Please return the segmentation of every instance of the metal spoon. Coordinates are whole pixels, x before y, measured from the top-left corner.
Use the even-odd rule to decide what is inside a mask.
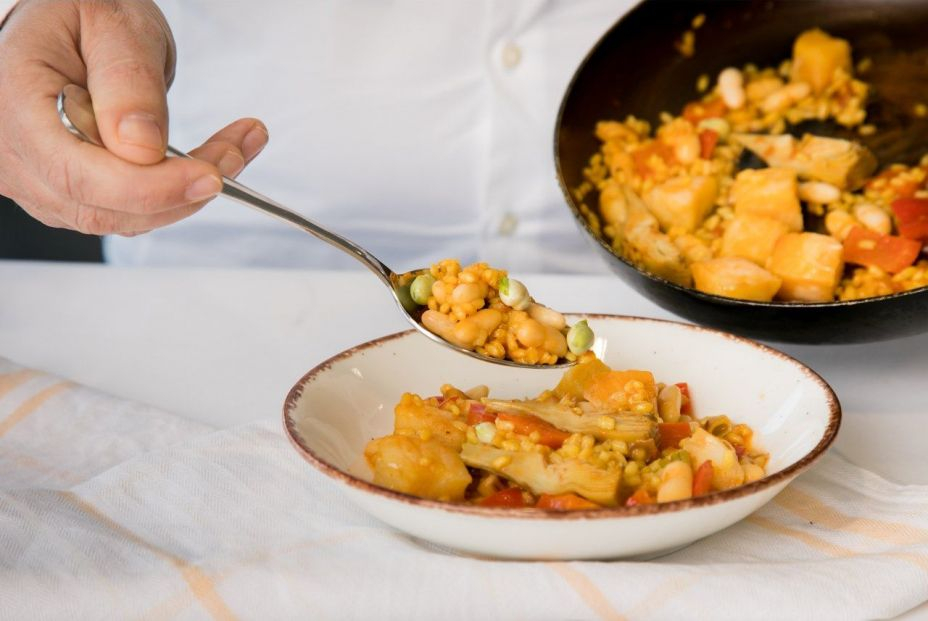
[[[233,180],[224,177],[221,194],[292,225],[324,241],[359,261],[376,275],[389,290],[404,316],[418,331],[432,340],[456,351],[481,360],[507,366],[539,368],[558,368],[570,366],[575,363],[566,361],[553,365],[529,365],[482,355],[448,341],[429,330],[417,320],[415,313],[418,308],[409,295],[409,285],[417,274],[428,272],[428,268],[397,274],[364,248]],[[103,147],[103,142],[98,129],[89,92],[78,85],[70,84],[63,88],[58,97],[57,106],[61,121],[70,132],[82,140]],[[168,145],[167,153],[178,157],[191,158],[188,154]]]

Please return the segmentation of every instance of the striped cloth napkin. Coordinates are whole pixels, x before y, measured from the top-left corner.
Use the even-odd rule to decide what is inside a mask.
[[[283,436],[277,413],[266,412],[267,421],[221,432],[145,406],[124,401],[0,360],[0,619],[424,619],[536,619],[541,620],[618,619],[886,619],[920,607],[928,598],[928,487],[894,485],[831,454],[760,511],[740,523],[673,554],[651,562],[497,562],[460,556],[410,539],[382,525],[348,503],[334,485],[298,458]]]

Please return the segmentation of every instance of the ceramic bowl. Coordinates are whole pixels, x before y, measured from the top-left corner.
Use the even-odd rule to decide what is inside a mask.
[[[574,191],[584,179],[583,170],[600,145],[593,131],[598,120],[623,119],[630,114],[657,123],[660,112],[679,110],[698,95],[694,87],[701,74],[716,76],[725,66],[774,65],[791,53],[793,39],[806,28],[819,27],[851,41],[856,59],[868,57],[882,70],[866,75],[878,96],[868,107],[868,118],[881,129],[870,138],[852,134],[877,154],[881,166],[896,162],[915,164],[928,149],[928,117],[915,116],[912,101],[928,101],[928,44],[923,30],[928,16],[928,3],[917,0],[805,0],[801,2],[771,2],[767,0],[651,0],[640,3],[603,35],[577,69],[563,97],[554,135],[554,155],[558,176],[566,201],[580,228],[617,276],[663,308],[697,323],[768,341],[800,343],[850,343],[880,341],[922,333],[928,330],[928,287],[886,296],[853,301],[808,304],[781,302],[760,303],[716,296],[683,287],[641,270],[614,251],[589,223],[585,214],[598,207],[598,195],[593,191],[579,200]],[[674,45],[699,13],[706,19],[696,33],[695,55],[684,58]]]
[[[681,323],[621,316],[587,316],[597,335],[597,353],[610,367],[648,369],[662,382],[688,381],[697,416],[723,413],[752,427],[761,446],[771,454],[767,477],[742,487],[689,500],[662,504],[572,512],[548,512],[537,509],[502,509],[450,504],[417,498],[374,486],[362,455],[367,441],[392,432],[394,406],[405,391],[431,396],[446,382],[463,387],[486,384],[497,398],[529,398],[556,384],[563,371],[500,367],[456,354],[411,331],[387,336],[347,350],[312,369],[292,389],[284,402],[284,425],[291,442],[312,467],[321,472],[355,504],[387,524],[414,537],[457,550],[490,557],[532,559],[584,559],[651,556],[679,548],[737,522],[763,505],[824,453],[833,440],[840,424],[840,405],[831,388],[814,371],[775,349],[717,331]]]

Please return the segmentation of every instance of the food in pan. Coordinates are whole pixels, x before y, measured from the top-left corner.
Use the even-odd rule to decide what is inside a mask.
[[[625,121],[600,121],[595,130],[602,145],[584,172],[585,182],[574,191],[580,200],[596,191],[599,209],[582,208],[593,231],[608,240],[616,253],[656,276],[706,293],[754,301],[827,302],[878,296],[928,286],[928,259],[923,248],[928,240],[928,155],[917,165],[892,164],[880,170],[873,154],[857,141],[807,133],[787,133],[803,123],[841,126],[866,137],[880,130],[866,122],[866,105],[872,94],[867,84],[856,76],[849,42],[816,29],[802,33],[794,42],[792,57],[776,68],[730,67],[720,72],[712,86],[705,75],[698,85],[706,94],[686,105],[678,116],[663,113],[655,132],[646,122],[630,116]]]
[[[754,445],[752,428],[732,422],[725,414],[696,417],[686,383],[657,384],[651,372],[640,370],[614,370],[592,356],[567,371],[556,386],[531,399],[506,400],[491,398],[486,385],[463,391],[450,385],[441,386],[440,396],[423,397],[406,392],[395,407],[394,434],[369,441],[364,453],[375,483],[389,489],[429,499],[491,507],[532,507],[554,510],[593,509],[684,500],[758,480],[764,476],[769,455]]]
[[[425,272],[407,274],[405,284],[412,311],[421,313],[421,322],[427,329],[450,342],[486,356],[532,365],[550,365],[566,361],[575,362],[588,352],[594,341],[594,334],[585,320],[570,326],[563,314],[536,302],[521,282],[508,276],[507,272],[480,262],[464,267],[456,259],[445,259],[433,265]]]

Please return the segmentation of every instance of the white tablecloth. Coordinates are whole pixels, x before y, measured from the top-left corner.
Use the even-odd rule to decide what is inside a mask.
[[[197,422],[225,428],[257,420],[277,420],[284,397],[295,381],[321,360],[358,343],[407,328],[379,281],[367,272],[245,271],[154,269],[130,269],[0,261],[0,355],[26,366],[44,370],[115,395],[150,404]],[[924,430],[928,422],[928,398],[925,391],[928,362],[927,334],[904,340],[853,346],[776,346],[814,368],[834,387],[842,403],[844,419],[835,450],[850,461],[898,483],[928,484]],[[569,310],[675,318],[612,277],[523,276],[534,296],[554,307]]]
[[[0,262],[0,356],[119,396],[152,405],[181,417],[162,428],[165,446],[180,437],[194,437],[202,430],[211,430],[202,448],[216,451],[217,476],[235,464],[224,453],[244,431],[254,435],[278,433],[281,402],[292,383],[313,365],[350,345],[406,327],[374,277],[360,272],[118,270],[109,268]],[[818,370],[836,389],[846,414],[834,453],[896,483],[927,485],[928,473],[924,459],[924,429],[928,414],[923,392],[928,336],[877,345],[832,347],[780,347]],[[523,276],[536,297],[562,309],[669,317],[613,278]],[[132,507],[111,494],[114,482],[99,472],[83,488],[78,480],[62,487],[79,491],[74,500],[77,512],[88,509],[79,502],[96,489],[107,491],[96,499],[107,503],[107,516]],[[111,471],[110,479],[148,464],[160,472],[174,461],[150,436],[142,457]],[[178,566],[192,593],[197,594],[196,564],[186,566],[188,555],[174,554],[165,560]],[[98,582],[84,583],[79,578],[67,583],[70,588],[111,588]],[[159,507],[171,507],[171,485],[166,485]],[[791,498],[793,515],[814,510]],[[61,497],[49,497],[49,508],[61,516]],[[12,576],[0,576],[0,587],[10,592]],[[917,618],[928,613],[924,604],[907,616]],[[562,579],[584,582],[568,568]],[[233,428],[228,436],[214,434],[215,429]],[[274,575],[266,576],[267,588],[274,588]],[[156,531],[173,538],[171,528]],[[593,612],[604,602],[591,602]],[[189,441],[183,450],[197,449]],[[5,489],[17,488],[7,479]],[[904,495],[905,487],[891,488]]]

